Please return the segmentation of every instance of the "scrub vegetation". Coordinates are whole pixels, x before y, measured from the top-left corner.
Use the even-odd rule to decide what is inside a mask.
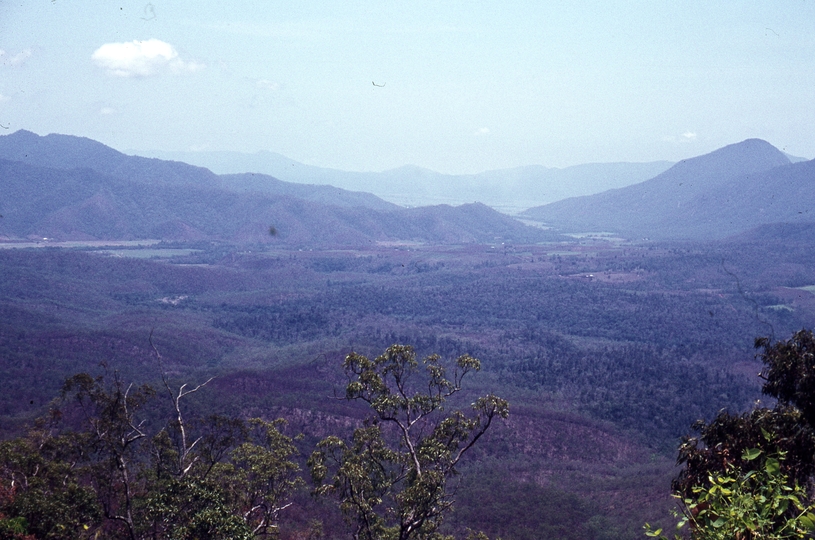
[[[118,247],[115,257],[98,248],[0,250],[0,353],[5,387],[0,399],[4,460],[36,468],[41,495],[56,484],[72,491],[47,500],[70,505],[47,513],[74,531],[115,531],[119,534],[190,537],[199,525],[217,523],[235,537],[264,531],[285,538],[347,538],[365,518],[383,531],[400,531],[408,520],[403,500],[414,486],[396,424],[382,418],[375,395],[353,384],[393,344],[410,344],[418,360],[438,353],[443,362],[478,357],[481,373],[452,395],[416,441],[432,435],[456,411],[469,412],[478,397],[493,393],[510,402],[512,413],[487,431],[451,469],[450,460],[480,428],[469,414],[460,419],[453,446],[435,447],[428,458],[444,483],[434,491],[446,510],[429,533],[465,537],[468,529],[503,538],[638,538],[646,521],[667,531],[676,448],[696,420],[715,421],[721,411],[751,411],[762,394],[753,344],[755,336],[787,337],[808,324],[815,313],[813,294],[803,288],[815,283],[815,256],[806,246],[806,227],[782,231],[770,227],[726,242],[634,244],[594,236],[549,244],[432,246],[390,245],[361,249],[304,251],[207,243],[161,244],[150,249],[185,249],[180,256],[147,259],[125,256],[132,248]],[[374,485],[372,511],[342,505],[355,478],[341,472],[354,453],[377,446],[389,477]],[[48,520],[28,519],[19,508],[45,508],[45,498],[27,499],[6,467],[3,479],[3,526],[14,534],[59,537],[30,527],[48,527]],[[91,427],[115,399],[128,404],[127,431],[109,442]],[[764,448],[754,463],[794,463],[793,456]],[[279,470],[286,497],[274,499],[259,477],[271,478]],[[115,464],[121,455],[132,471],[130,496]],[[307,461],[315,450],[323,452],[322,466],[312,483]],[[176,399],[187,433],[185,443],[173,397],[205,383],[199,390]],[[258,486],[239,493],[224,485],[226,479]],[[419,360],[416,382],[433,380]],[[449,365],[443,379],[456,387]]]

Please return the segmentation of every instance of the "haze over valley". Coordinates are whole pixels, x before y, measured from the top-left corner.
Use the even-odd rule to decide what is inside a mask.
[[[368,193],[315,183],[289,182],[254,172],[220,174],[181,162],[129,156],[90,139],[19,131],[0,137],[1,214],[0,357],[7,389],[0,400],[0,425],[6,434],[18,433],[49,406],[65,378],[82,371],[100,374],[100,362],[126,380],[152,382],[163,370],[182,381],[214,380],[206,388],[203,407],[239,416],[286,417],[290,434],[304,433],[303,457],[310,441],[357,424],[365,413],[331,397],[342,389],[342,357],[353,351],[374,356],[393,343],[412,344],[420,355],[438,353],[449,359],[467,353],[482,359],[483,372],[475,384],[510,400],[511,416],[486,435],[475,458],[463,468],[455,508],[444,525],[453,534],[475,527],[494,537],[523,538],[526,533],[562,538],[639,538],[643,521],[658,522],[668,515],[675,446],[696,419],[713,417],[723,407],[739,412],[761,398],[752,343],[756,336],[785,336],[810,324],[815,314],[815,224],[811,220],[813,161],[792,161],[768,142],[750,139],[671,166],[642,181],[632,178],[622,187],[526,209],[518,219],[480,202],[405,208]],[[319,518],[329,539],[348,535],[339,516],[316,509],[305,495],[281,525],[290,538]],[[585,170],[602,171],[621,167],[596,165]],[[160,351],[164,364],[157,365],[152,347]],[[534,177],[546,192],[547,179]]]
[[[628,540],[672,537],[679,521],[682,538],[808,538],[815,534],[815,363],[815,133],[813,129],[815,2],[477,2],[218,2],[207,0],[88,2],[0,2],[0,538],[12,540],[261,540]]]
[[[305,165],[275,153],[265,152],[250,154],[220,152],[133,152],[140,155],[180,161],[205,167],[219,174],[258,173],[273,176],[284,181],[311,184],[326,184],[354,191],[369,192],[402,206],[426,206],[442,204],[457,205],[472,202],[480,202],[505,213],[513,214],[529,208],[569,197],[592,194],[652,178],[672,165],[665,161],[645,163],[592,163],[559,169],[535,165],[464,175],[443,174],[419,167],[408,165],[387,171],[362,173],[336,170]]]

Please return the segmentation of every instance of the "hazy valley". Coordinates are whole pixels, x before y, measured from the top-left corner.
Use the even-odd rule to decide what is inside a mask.
[[[289,419],[288,432],[306,435],[298,445],[304,459],[318,438],[359,425],[366,411],[336,397],[346,383],[341,361],[351,350],[374,356],[393,343],[413,344],[420,354],[472,355],[482,360],[484,371],[472,380],[474,395],[489,390],[510,400],[511,417],[490,432],[462,471],[455,509],[445,526],[459,534],[468,526],[504,538],[639,538],[643,522],[666,518],[677,442],[695,420],[714,416],[720,409],[747,410],[761,395],[752,340],[761,335],[780,339],[814,323],[815,307],[815,220],[811,214],[815,162],[793,160],[764,141],[749,140],[676,164],[600,164],[559,170],[531,168],[454,178],[409,168],[364,175],[314,169],[277,159],[277,166],[298,170],[288,179],[274,169],[237,170],[232,156],[220,156],[223,175],[189,164],[125,155],[86,138],[17,132],[0,139],[0,368],[6,389],[0,396],[0,426],[7,438],[44,413],[66,377],[81,371],[99,374],[101,361],[130,381],[156,383],[160,373],[151,350],[150,335],[174,379],[194,382],[216,377],[199,397],[203,410]],[[413,202],[489,193],[471,204],[401,207],[399,194],[419,184],[417,177],[428,178]],[[290,538],[318,512],[303,490],[284,532]],[[523,222],[491,207],[520,209]]]

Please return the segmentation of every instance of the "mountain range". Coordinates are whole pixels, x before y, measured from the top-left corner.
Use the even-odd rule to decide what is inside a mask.
[[[811,208],[815,199],[815,161],[791,161],[789,157],[765,141],[758,139],[749,139],[739,143],[727,146],[705,155],[681,161],[656,177],[638,184],[593,195],[568,199],[526,210],[521,215],[565,232],[608,231],[635,238],[670,239],[719,239],[768,223],[802,223],[815,221]]]
[[[638,172],[632,173],[632,164],[591,164],[559,170],[532,167],[452,177],[413,167],[378,173],[349,173],[311,168],[294,163],[289,166],[317,184],[289,182],[261,173],[216,174],[205,168],[181,162],[127,155],[90,139],[65,135],[40,136],[23,130],[0,138],[0,236],[12,239],[51,238],[65,240],[157,239],[175,241],[205,240],[244,243],[274,243],[289,247],[320,246],[357,246],[380,242],[457,243],[527,243],[565,239],[560,233],[612,232],[631,239],[716,239],[740,233],[763,224],[815,222],[812,211],[815,162],[792,158],[761,139],[750,139],[663,168],[666,162],[635,164]],[[518,216],[539,225],[533,228],[486,205],[484,200],[454,207],[446,204],[406,209],[372,194],[319,183],[321,176],[344,175],[358,184],[364,180],[396,190],[412,185],[418,197],[438,197],[444,190],[457,191],[461,198],[488,185],[510,191],[517,188],[516,201],[531,189],[533,176],[540,187],[543,172],[559,171],[558,175],[573,175],[572,189],[590,176],[605,175],[609,182],[631,181],[651,167],[661,171],[649,179],[596,194],[568,198],[526,210]]]
[[[420,356],[437,352],[449,360],[467,353],[482,360],[483,371],[473,394],[488,390],[511,401],[512,414],[479,442],[478,457],[461,469],[450,534],[474,527],[494,538],[641,539],[642,525],[668,515],[676,444],[694,420],[751,408],[761,393],[753,342],[756,335],[786,336],[815,319],[815,223],[807,223],[814,164],[793,162],[764,141],[749,140],[674,165],[635,185],[535,208],[525,213],[563,231],[614,230],[634,238],[709,238],[736,233],[727,239],[666,249],[652,243],[575,241],[544,245],[545,240],[567,241],[554,232],[528,226],[481,203],[403,208],[369,194],[327,186],[289,183],[260,173],[220,174],[186,164],[126,155],[86,138],[17,132],[0,139],[0,241],[33,238],[121,240],[151,238],[188,242],[185,255],[161,260],[110,256],[74,249],[0,249],[0,369],[5,375],[0,401],[0,428],[7,440],[49,407],[66,378],[81,371],[93,375],[108,370],[135,384],[157,382],[166,365],[173,381],[201,381],[216,377],[197,398],[202,419],[211,413],[287,419],[291,434],[301,433],[303,461],[312,442],[361,424],[364,413],[336,396],[348,382],[341,365],[351,350],[372,357],[394,342],[414,345]],[[326,516],[326,506],[304,492],[292,510],[302,524]],[[413,248],[412,244],[496,243],[500,241],[531,244],[500,250],[478,245]],[[396,243],[410,248],[364,249],[375,243]],[[450,409],[469,404],[472,394],[459,394]]]
[[[553,237],[551,233],[525,225],[482,204],[405,209],[366,193],[352,192],[338,188],[287,183],[268,176],[248,174],[219,176],[206,169],[176,162],[126,155],[89,139],[63,135],[40,136],[23,130],[0,138],[0,183],[2,187],[0,235],[10,238],[49,238],[61,240],[159,239],[177,241],[212,240],[245,243],[275,243],[288,246],[363,245],[378,242],[466,243],[471,242],[534,242]]]
[[[643,163],[589,163],[560,169],[534,165],[463,175],[444,174],[416,166],[405,166],[381,172],[352,172],[306,165],[276,153],[263,151],[251,154],[236,152],[156,152],[137,152],[146,156],[181,161],[206,167],[219,174],[230,174],[252,172],[267,174],[288,182],[314,184],[326,184],[349,190],[373,193],[386,200],[404,206],[422,206],[442,204],[460,204],[478,201],[506,213],[513,214],[534,206],[550,203],[564,198],[591,194],[644,181],[666,170],[673,164],[667,161],[658,161]]]

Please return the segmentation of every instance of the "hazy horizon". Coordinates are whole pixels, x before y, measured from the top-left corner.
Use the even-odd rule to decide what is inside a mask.
[[[56,1],[0,5],[0,125],[7,134],[18,129],[89,137],[121,151],[271,151],[308,165],[350,171],[382,171],[412,165],[447,174],[466,174],[531,165],[562,168],[585,163],[678,161],[750,138],[761,138],[794,156],[815,156],[810,99],[815,77],[810,65],[815,47],[815,3],[755,3],[745,6],[722,2],[689,5],[590,2],[574,6],[480,3],[347,4],[327,1],[299,4],[229,5],[207,1],[97,3]]]

